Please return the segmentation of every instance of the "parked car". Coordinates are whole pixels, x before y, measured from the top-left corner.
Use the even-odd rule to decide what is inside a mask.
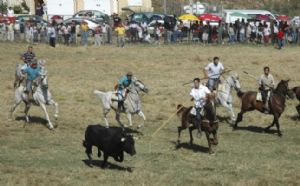
[[[73,24],[72,23],[73,21],[76,25],[80,25],[84,20],[88,25],[89,29],[89,33],[90,35],[94,35],[94,34],[96,27],[100,26],[99,25],[98,23],[90,19],[76,18],[71,18],[64,20],[62,23],[62,24],[67,25]]]
[[[63,17],[58,15],[55,15],[50,18],[51,22],[56,22],[54,23],[59,24],[63,22]]]
[[[147,30],[150,35],[153,36],[157,33],[156,32],[155,30],[158,25],[159,24],[164,25],[164,20],[154,20],[150,22],[147,27]]]
[[[81,11],[80,11],[73,15],[73,18],[88,18],[93,20],[98,23],[102,23],[109,20],[109,16],[106,14],[100,11],[96,10],[83,10]]]
[[[130,21],[133,21],[139,23],[143,22],[147,22],[149,24],[151,21],[156,20],[163,20],[165,16],[164,14],[155,13],[149,12],[146,12],[142,13],[134,13],[129,16]]]
[[[17,20],[21,23],[30,22],[37,24],[48,24],[48,22],[41,17],[36,15],[19,15],[21,16],[17,16],[16,19]]]

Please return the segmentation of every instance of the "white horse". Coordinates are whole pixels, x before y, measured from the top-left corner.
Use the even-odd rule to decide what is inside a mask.
[[[141,103],[139,95],[139,92],[143,91],[143,92],[147,93],[148,91],[147,87],[140,81],[134,78],[131,84],[128,88],[128,93],[125,99],[124,104],[124,110],[120,112],[127,114],[126,115],[129,123],[130,128],[132,125],[132,116],[133,114],[137,114],[141,117],[143,118],[143,123],[137,126],[139,128],[143,126],[146,119],[146,118],[144,114],[141,110]],[[105,120],[106,127],[110,127],[107,119],[107,115],[112,108],[115,111],[116,115],[116,119],[121,127],[125,126],[121,123],[120,118],[120,114],[118,110],[118,99],[116,93],[116,91],[102,92],[98,90],[95,90],[94,93],[95,94],[101,99],[103,107],[104,120]]]
[[[38,85],[35,92],[33,94],[33,98],[34,102],[33,103],[28,101],[28,97],[26,93],[24,93],[25,87],[21,83],[20,86],[15,89],[15,102],[13,106],[10,111],[10,119],[12,119],[13,114],[18,105],[23,101],[26,105],[25,110],[25,116],[26,122],[29,122],[29,119],[28,112],[32,104],[39,106],[42,108],[46,116],[46,118],[48,122],[48,127],[51,131],[54,127],[50,120],[46,107],[46,105],[54,105],[55,107],[55,116],[54,114],[55,119],[57,119],[59,114],[58,107],[58,103],[57,103],[52,99],[52,95],[48,89],[48,77],[46,73],[40,75],[40,77],[38,81]]]
[[[236,91],[239,91],[241,89],[238,75],[236,74],[231,74],[233,75],[229,75],[223,82],[219,84],[217,92],[217,102],[221,104],[222,106],[226,108],[226,109],[230,115],[231,120],[230,123],[234,123],[236,119],[232,106],[232,95],[231,95],[233,87]]]

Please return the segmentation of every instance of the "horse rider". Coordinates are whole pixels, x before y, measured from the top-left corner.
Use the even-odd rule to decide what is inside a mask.
[[[216,90],[220,80],[220,77],[223,71],[224,71],[224,67],[222,63],[220,61],[219,57],[214,57],[213,60],[213,62],[209,63],[204,69],[205,78],[208,78],[207,87],[208,87],[210,91]]]
[[[270,69],[267,65],[265,68],[264,66],[264,74],[262,74],[258,81],[259,85],[259,90],[261,94],[263,103],[264,105],[263,110],[264,108],[264,112],[268,112],[269,110],[268,103],[270,90],[271,92],[274,89],[275,85],[275,83],[274,78],[272,74],[270,74]]]
[[[192,102],[193,100],[195,105],[194,107],[196,111],[196,126],[198,129],[198,131],[201,135],[201,112],[203,108],[206,103],[207,97],[212,92],[204,85],[200,84],[200,78],[196,78],[193,80],[194,86],[190,92],[191,100]]]
[[[24,70],[28,67],[29,67],[31,63],[35,57],[35,53],[33,52],[33,48],[32,46],[28,46],[27,52],[25,52],[22,56],[22,60],[23,60],[25,64],[23,65],[22,70]]]
[[[35,80],[39,77],[41,73],[41,68],[37,66],[37,61],[36,59],[32,61],[29,67],[27,67],[24,71],[27,75],[26,88],[25,93],[27,94],[28,98],[28,102],[33,101],[33,91],[32,87],[34,80]]]
[[[120,112],[123,108],[124,110],[124,101],[126,97],[127,89],[131,84],[132,82],[132,78],[133,74],[132,72],[128,72],[127,74],[120,79],[119,78],[117,91],[118,101],[118,109]]]

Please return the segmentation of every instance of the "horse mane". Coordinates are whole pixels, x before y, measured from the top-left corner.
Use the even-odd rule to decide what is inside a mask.
[[[181,114],[182,116],[182,114],[190,111],[193,107],[192,106],[188,107],[184,107],[182,104],[178,104],[177,107],[177,113],[176,113],[179,118]]]
[[[284,96],[286,95],[284,94],[286,93],[282,92],[284,88],[285,89],[287,88],[284,86],[284,82],[282,79],[278,84],[275,90],[274,89],[274,93]]]

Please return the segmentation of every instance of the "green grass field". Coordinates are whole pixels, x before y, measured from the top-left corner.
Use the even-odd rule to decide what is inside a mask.
[[[297,100],[287,100],[286,109],[280,120],[284,137],[280,138],[275,134],[262,133],[263,128],[272,123],[272,117],[255,112],[245,114],[243,123],[239,123],[240,130],[234,131],[225,120],[220,122],[219,135],[219,144],[214,155],[207,154],[207,142],[204,136],[196,138],[192,147],[188,145],[189,138],[187,130],[182,132],[183,148],[176,150],[175,145],[177,138],[177,126],[181,123],[177,117],[172,118],[169,123],[152,138],[152,133],[166,121],[176,110],[176,104],[192,105],[189,96],[190,86],[181,85],[197,76],[203,77],[202,70],[208,59],[218,55],[226,67],[240,73],[242,91],[257,89],[257,82],[241,72],[245,70],[256,76],[260,75],[264,66],[268,65],[277,79],[291,79],[290,87],[299,85],[299,62],[300,56],[299,47],[289,47],[279,51],[271,47],[247,46],[239,45],[227,47],[191,45],[146,46],[142,45],[129,45],[122,49],[111,46],[105,46],[100,48],[88,47],[68,48],[63,46],[53,49],[43,45],[34,47],[37,57],[47,60],[47,69],[49,73],[49,87],[60,107],[60,118],[55,122],[53,108],[49,108],[52,121],[59,126],[53,131],[49,131],[45,125],[44,114],[40,108],[34,107],[29,111],[33,121],[24,127],[24,103],[15,112],[14,121],[7,121],[9,110],[14,101],[14,92],[13,85],[15,64],[19,61],[19,55],[28,47],[23,44],[0,43],[0,80],[1,84],[0,99],[0,185],[96,185],[234,185],[300,185],[300,125],[295,108]],[[143,110],[147,118],[144,128],[140,130],[143,134],[136,142],[137,155],[132,157],[126,154],[124,163],[118,163],[110,158],[110,167],[104,170],[96,166],[92,168],[85,165],[86,156],[82,144],[85,128],[90,124],[104,124],[100,102],[93,93],[94,89],[111,90],[118,78],[130,70],[151,89],[148,95],[141,94]],[[239,113],[240,101],[234,94],[234,111]],[[225,119],[228,115],[224,108],[218,107],[217,114]],[[117,125],[112,112],[109,116],[110,125]],[[133,122],[136,127],[141,121],[138,116],[133,116]],[[99,160],[94,149],[94,160]],[[122,121],[128,122],[123,114]],[[130,166],[132,171],[128,171]]]

